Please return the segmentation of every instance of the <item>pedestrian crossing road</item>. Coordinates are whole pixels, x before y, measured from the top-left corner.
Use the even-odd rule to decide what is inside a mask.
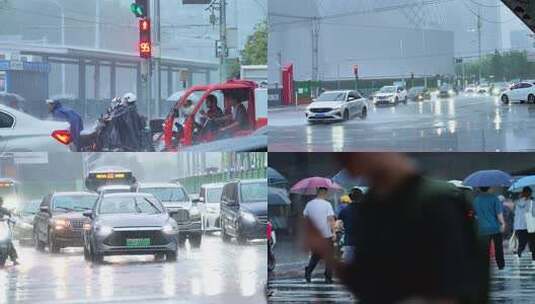
[[[502,270],[497,269],[493,260],[491,261],[492,269],[492,276],[490,284],[490,303],[511,303],[515,304],[534,303],[535,295],[535,262],[532,262],[527,251],[521,259],[511,254],[506,254],[506,267]],[[322,276],[313,279],[311,283],[305,283],[304,278],[292,276],[293,277],[271,278],[268,284],[268,297],[269,303],[355,303],[356,299],[339,283],[329,284],[325,284]]]

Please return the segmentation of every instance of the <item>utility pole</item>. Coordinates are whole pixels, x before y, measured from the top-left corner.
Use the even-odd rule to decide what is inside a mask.
[[[227,32],[226,15],[226,11],[227,5],[226,0],[219,0],[219,14],[220,42],[221,46],[220,55],[220,81],[222,82],[226,81],[227,74],[226,73],[226,68],[227,46]]]
[[[319,50],[320,20],[318,17],[314,17],[311,21],[312,21],[312,81],[318,81],[319,69]]]
[[[478,83],[480,84],[482,76],[482,28],[481,13],[481,9],[480,7],[478,8],[477,21],[478,43],[478,53],[479,63],[478,67],[479,73]]]

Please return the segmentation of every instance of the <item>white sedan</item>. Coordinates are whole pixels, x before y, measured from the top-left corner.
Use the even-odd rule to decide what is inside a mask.
[[[342,91],[328,91],[323,93],[308,106],[305,114],[308,122],[333,121],[346,121],[353,117],[358,116],[363,119],[367,118],[368,108],[367,99],[365,98],[357,91],[344,90]]]
[[[501,96],[501,100],[504,104],[515,103],[522,103],[526,102],[531,103],[535,103],[535,82],[521,82],[514,85],[508,90],[504,92]]]
[[[70,151],[69,145],[71,140],[68,123],[64,122],[41,120],[32,116],[4,105],[0,105],[0,152],[66,152]]]

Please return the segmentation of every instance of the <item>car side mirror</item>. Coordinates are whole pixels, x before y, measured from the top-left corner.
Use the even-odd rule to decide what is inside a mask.
[[[50,211],[49,207],[47,206],[40,206],[40,211],[45,213],[49,213]]]
[[[93,219],[93,211],[91,210],[87,210],[83,212],[83,216],[88,217],[88,218]]]

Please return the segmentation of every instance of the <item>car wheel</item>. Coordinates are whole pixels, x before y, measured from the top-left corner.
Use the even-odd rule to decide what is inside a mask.
[[[222,240],[225,242],[229,242],[231,239],[231,238],[227,233],[225,227],[224,229],[224,224],[222,224],[221,231]]]
[[[343,120],[345,121],[349,120],[349,111],[346,109],[343,114]]]
[[[186,240],[186,236],[180,233],[179,234],[177,238],[179,248],[180,247],[184,247],[185,245]]]
[[[362,110],[361,115],[361,119],[364,120],[367,118],[367,109],[365,106]]]
[[[176,262],[177,260],[177,252],[175,251],[168,251],[166,254],[166,261],[169,262]]]
[[[531,94],[528,96],[528,103],[532,103],[535,104],[535,95]]]
[[[90,261],[91,259],[91,255],[89,250],[84,246],[83,252],[84,256],[84,260],[86,261]]]
[[[43,251],[45,247],[45,243],[39,240],[36,232],[34,230],[33,237],[35,249],[39,251]]]
[[[93,263],[100,264],[103,262],[103,256],[102,254],[98,254],[93,251],[95,250],[91,248],[90,250],[90,254],[91,260]]]
[[[54,238],[51,231],[49,231],[48,236],[48,242],[49,252],[52,253],[59,253],[60,249],[60,248]]]
[[[503,94],[501,98],[502,102],[502,103],[507,104],[509,104],[509,100],[508,96],[504,94],[504,96]]]
[[[200,233],[193,236],[190,236],[189,240],[190,242],[191,247],[195,248],[199,248],[201,246],[202,240],[202,234]]]
[[[238,233],[237,240],[240,245],[244,245],[247,244],[247,240],[248,241],[246,236],[239,234]]]

